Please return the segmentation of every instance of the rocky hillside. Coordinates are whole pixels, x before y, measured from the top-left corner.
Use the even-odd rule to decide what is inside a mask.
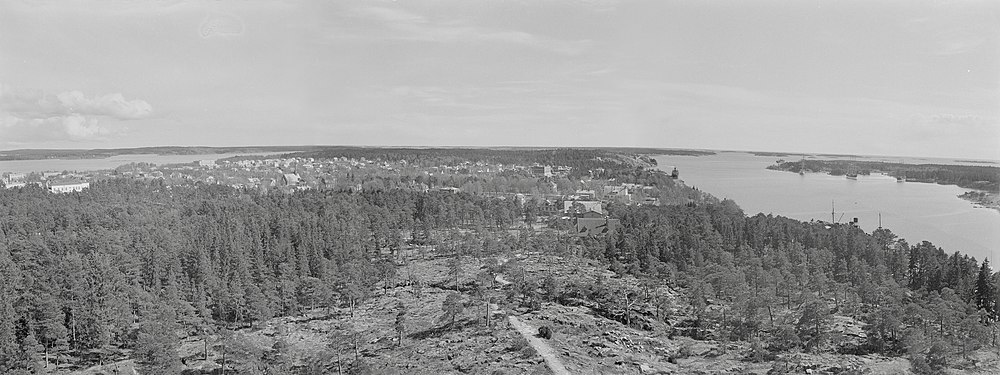
[[[760,347],[760,341],[721,341],[709,326],[700,330],[689,327],[695,318],[684,292],[665,285],[654,285],[615,273],[585,259],[535,254],[510,254],[495,261],[462,257],[456,289],[453,258],[437,256],[432,252],[407,259],[394,281],[351,311],[350,307],[313,309],[300,316],[277,318],[252,326],[209,335],[207,352],[203,336],[189,336],[180,348],[186,374],[218,374],[225,362],[226,373],[371,374],[759,374],[794,373],[843,374],[910,374],[911,366],[907,359],[870,355],[783,353],[775,355]],[[985,374],[1000,371],[995,353],[976,352],[965,362],[956,364],[948,373]],[[844,340],[860,339],[863,334],[856,320],[836,315],[830,328]],[[583,297],[578,288],[585,285],[610,290],[614,299],[634,299],[620,304]],[[74,373],[85,374],[136,373],[130,361],[122,361]],[[458,296],[458,310],[453,321],[444,310],[450,295]],[[528,327],[533,337],[520,334],[513,323]],[[793,310],[778,312],[779,319],[795,319]],[[550,338],[540,337],[536,332],[543,326],[552,331]],[[488,283],[482,276],[492,270],[498,271]],[[401,325],[397,323],[401,305],[404,311]],[[548,361],[538,351],[550,351]]]

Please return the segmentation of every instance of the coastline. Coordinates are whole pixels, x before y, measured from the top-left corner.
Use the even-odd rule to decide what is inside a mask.
[[[1000,211],[1000,194],[993,192],[977,190],[972,190],[957,196],[960,198],[971,202],[978,208],[986,208]]]

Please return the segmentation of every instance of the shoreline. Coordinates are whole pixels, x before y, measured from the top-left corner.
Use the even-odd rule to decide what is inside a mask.
[[[976,208],[985,208],[1000,211],[1000,193],[978,190],[972,190],[959,195],[957,196],[960,198],[968,201],[974,204]]]

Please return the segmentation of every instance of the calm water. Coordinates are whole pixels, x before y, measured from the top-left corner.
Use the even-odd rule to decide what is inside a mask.
[[[764,169],[782,157],[759,157],[739,152],[721,152],[712,156],[660,156],[655,158],[661,169],[668,170],[672,165],[677,167],[683,182],[719,197],[732,199],[742,207],[747,215],[754,215],[759,212],[785,216],[801,220],[831,220],[831,202],[835,205],[838,219],[845,222],[857,216],[862,228],[870,232],[878,227],[880,212],[883,226],[912,244],[927,240],[949,253],[960,251],[981,260],[988,255],[992,264],[997,264],[1000,251],[1000,212],[992,209],[978,208],[957,196],[968,190],[954,186],[911,182],[897,183],[894,178],[880,175],[860,176],[856,180],[816,173],[799,174]],[[945,164],[945,159],[907,160],[906,162]],[[900,158],[870,158],[874,160],[900,161]],[[789,156],[786,160],[797,160],[799,156]]]
[[[122,165],[134,162],[145,162],[159,165],[189,163],[201,160],[217,160],[236,156],[259,155],[270,155],[275,153],[230,153],[226,154],[209,154],[175,155],[141,154],[123,155],[100,159],[62,159],[28,160],[0,161],[0,173],[10,172],[19,173],[24,173],[50,171],[75,171],[79,172],[112,169]]]

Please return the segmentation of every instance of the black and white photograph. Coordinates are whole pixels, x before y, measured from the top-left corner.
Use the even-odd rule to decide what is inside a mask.
[[[671,374],[986,375],[1000,370],[1000,0],[0,0],[0,375],[402,375]]]

